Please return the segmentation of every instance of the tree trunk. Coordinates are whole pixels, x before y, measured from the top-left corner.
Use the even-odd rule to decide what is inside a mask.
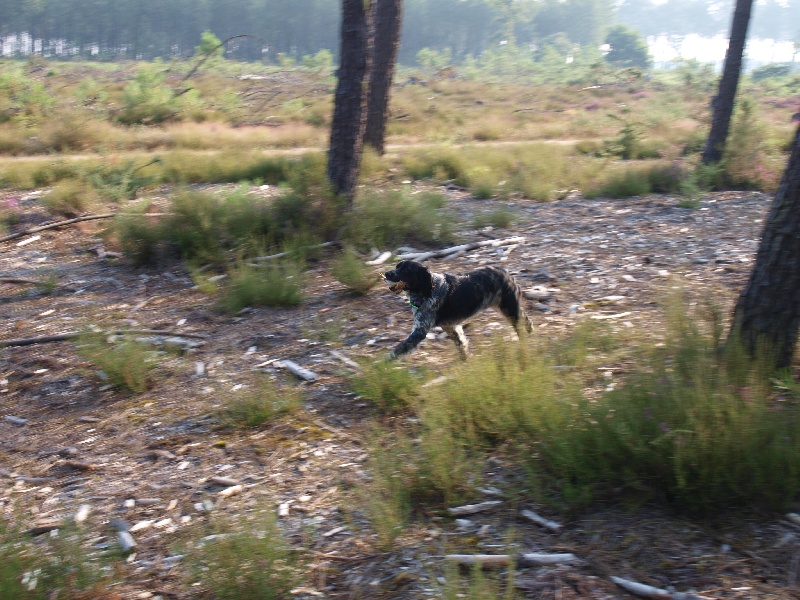
[[[367,116],[364,142],[372,147],[382,155],[384,150],[386,124],[391,87],[395,68],[396,58],[399,49],[403,7],[402,0],[376,0],[374,21],[373,60],[371,67]]]
[[[340,62],[331,130],[327,172],[334,192],[352,202],[358,178],[366,117],[367,81],[369,69],[370,49],[369,20],[370,13],[368,4],[361,0],[342,0],[341,44]]]
[[[712,100],[713,113],[711,127],[702,158],[702,163],[706,165],[719,162],[722,158],[725,145],[728,135],[742,63],[743,52],[745,47],[753,0],[736,0],[729,42],[722,75],[720,81],[717,95]]]
[[[748,283],[740,295],[734,313],[733,325],[729,339],[739,337],[748,351],[753,354],[760,350],[770,352],[776,368],[782,368],[790,365],[800,326],[800,129],[797,130],[791,155],[765,224],[754,267]]]

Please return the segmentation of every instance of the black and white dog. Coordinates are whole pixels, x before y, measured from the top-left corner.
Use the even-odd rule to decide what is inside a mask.
[[[408,259],[397,264],[396,268],[383,274],[384,279],[394,284],[389,287],[393,292],[406,292],[414,314],[414,323],[412,331],[408,337],[391,351],[389,358],[393,359],[410,352],[424,339],[431,328],[438,325],[453,339],[463,358],[467,357],[468,343],[461,324],[485,308],[496,307],[504,314],[519,333],[522,326],[530,333],[533,329],[531,321],[523,309],[522,294],[520,287],[509,273],[503,269],[495,267],[484,267],[462,275],[443,274],[431,272],[420,263]]]

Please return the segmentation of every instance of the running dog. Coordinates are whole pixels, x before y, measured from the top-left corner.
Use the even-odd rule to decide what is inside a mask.
[[[440,326],[454,341],[462,357],[466,358],[468,354],[468,343],[461,324],[485,308],[496,307],[504,314],[519,334],[522,326],[528,333],[532,332],[532,322],[524,310],[521,289],[511,275],[502,268],[484,267],[462,275],[433,273],[421,264],[411,260],[405,260],[398,263],[396,268],[383,274],[383,278],[390,283],[390,290],[396,293],[406,293],[414,315],[414,324],[410,335],[390,352],[389,359],[395,359],[410,352],[422,341],[433,326]]]

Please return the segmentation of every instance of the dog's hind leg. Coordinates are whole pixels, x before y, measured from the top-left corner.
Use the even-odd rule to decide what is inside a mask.
[[[507,317],[517,332],[521,334],[521,325],[530,334],[533,330],[533,324],[522,305],[522,296],[521,291],[517,285],[510,285],[505,287],[501,293],[499,308],[502,313]]]
[[[442,327],[447,334],[454,342],[461,356],[461,358],[465,360],[468,356],[468,352],[469,344],[464,332],[462,325],[456,325],[454,326]]]

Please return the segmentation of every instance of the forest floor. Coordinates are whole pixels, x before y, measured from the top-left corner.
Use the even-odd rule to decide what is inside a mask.
[[[532,505],[522,492],[504,492],[514,471],[499,452],[487,462],[485,487],[475,491],[475,501],[503,499],[496,508],[458,521],[441,514],[408,528],[389,551],[380,549],[359,495],[368,474],[365,438],[375,410],[352,393],[347,379],[349,367],[332,350],[351,359],[380,359],[411,330],[409,306],[382,286],[356,298],[331,276],[327,257],[312,264],[306,276],[306,299],[296,308],[252,308],[232,317],[214,310],[214,299],[200,291],[180,263],[143,271],[108,253],[98,233],[107,223],[96,220],[4,242],[0,256],[0,278],[41,278],[43,273],[55,274],[55,290],[0,282],[0,341],[58,334],[93,326],[105,331],[133,328],[202,335],[201,343],[180,353],[163,353],[151,388],[143,394],[125,395],[106,384],[70,341],[5,348],[0,352],[0,507],[23,514],[29,527],[62,523],[83,509],[86,545],[99,548],[115,544],[112,518],[131,524],[137,545],[120,567],[121,579],[97,598],[195,598],[179,557],[182,542],[205,535],[213,515],[238,517],[265,505],[280,511],[279,523],[291,544],[310,558],[306,579],[293,598],[442,598],[445,573],[443,555],[453,553],[571,552],[583,561],[577,564],[520,568],[512,575],[519,598],[631,598],[608,578],[618,576],[663,588],[694,590],[708,598],[772,599],[799,598],[800,528],[780,515],[744,514],[699,523],[652,507],[596,506],[580,514],[559,514],[556,508]],[[703,197],[695,208],[683,207],[683,199],[669,196],[586,200],[577,195],[553,203],[502,202],[518,216],[511,231],[487,228],[460,231],[462,241],[522,236],[525,240],[510,251],[488,247],[428,263],[434,271],[463,272],[482,264],[502,264],[516,276],[523,288],[544,287],[552,294],[547,303],[529,303],[538,336],[558,335],[585,319],[598,318],[620,333],[657,330],[665,298],[676,286],[697,302],[712,298],[727,311],[748,277],[771,196],[757,193],[714,193]],[[316,381],[302,383],[304,409],[259,429],[224,428],[217,415],[227,400],[267,373],[286,382],[292,378],[279,364],[288,359],[316,373]],[[401,366],[443,369],[458,359],[449,340],[428,339]],[[512,331],[498,314],[487,312],[476,318],[467,333],[476,349]],[[498,205],[451,189],[448,202],[465,224]],[[34,191],[18,198],[23,217],[17,228],[33,227],[48,220]],[[556,533],[519,518],[521,508],[530,508],[563,524]],[[609,364],[609,379],[620,376]]]

